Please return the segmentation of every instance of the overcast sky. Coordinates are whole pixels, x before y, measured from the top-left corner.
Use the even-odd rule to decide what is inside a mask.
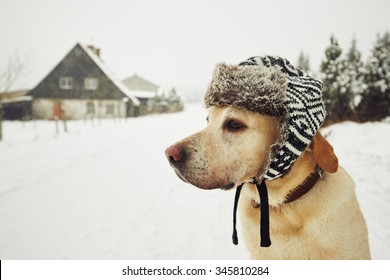
[[[29,57],[23,76],[15,83],[14,88],[30,88],[39,83],[70,50],[78,42],[85,44],[92,44],[102,49],[101,58],[118,78],[123,79],[136,73],[153,82],[166,87],[175,86],[181,91],[197,92],[201,95],[209,82],[215,64],[220,62],[237,63],[251,56],[269,54],[283,56],[295,64],[301,50],[309,55],[311,68],[317,71],[332,32],[346,53],[354,34],[358,41],[358,47],[366,58],[378,34],[390,30],[390,0],[384,0],[292,0],[288,1],[274,0],[240,0],[236,1],[190,0],[20,0],[0,0],[0,72],[4,69],[7,60],[16,50],[20,55]]]

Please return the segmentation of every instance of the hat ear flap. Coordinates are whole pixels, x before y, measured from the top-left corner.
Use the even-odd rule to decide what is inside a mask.
[[[331,173],[335,173],[338,169],[338,159],[336,155],[334,153],[333,148],[325,138],[318,132],[317,132],[313,138],[312,141],[311,146],[313,155],[316,162],[324,171]]]

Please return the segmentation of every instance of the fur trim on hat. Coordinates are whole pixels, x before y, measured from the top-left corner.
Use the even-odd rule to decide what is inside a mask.
[[[285,110],[284,103],[286,99],[286,94],[287,80],[284,74],[277,68],[245,66],[241,66],[220,64],[216,67],[212,81],[205,95],[205,101],[206,107],[215,105],[218,106],[229,105],[235,107],[273,116],[281,116],[285,114]]]

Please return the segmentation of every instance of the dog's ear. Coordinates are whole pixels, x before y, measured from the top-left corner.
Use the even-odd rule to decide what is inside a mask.
[[[313,155],[316,162],[321,168],[322,169],[327,172],[332,173],[336,172],[338,168],[338,159],[336,155],[334,153],[333,148],[325,138],[318,132],[317,132],[313,138],[310,147],[312,150]]]

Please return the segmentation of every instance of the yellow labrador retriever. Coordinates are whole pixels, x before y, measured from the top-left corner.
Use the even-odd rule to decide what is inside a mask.
[[[212,105],[209,109],[207,128],[182,140],[166,149],[166,156],[177,174],[182,180],[203,189],[233,189],[242,186],[241,197],[238,208],[241,228],[248,249],[252,259],[370,259],[367,228],[356,197],[354,182],[344,169],[339,166],[332,147],[318,131],[311,141],[284,175],[264,182],[268,191],[269,213],[269,232],[272,243],[270,247],[260,247],[259,225],[260,213],[259,208],[260,198],[252,179],[259,175],[259,167],[264,166],[275,142],[281,137],[281,118],[227,105],[216,106]]]

